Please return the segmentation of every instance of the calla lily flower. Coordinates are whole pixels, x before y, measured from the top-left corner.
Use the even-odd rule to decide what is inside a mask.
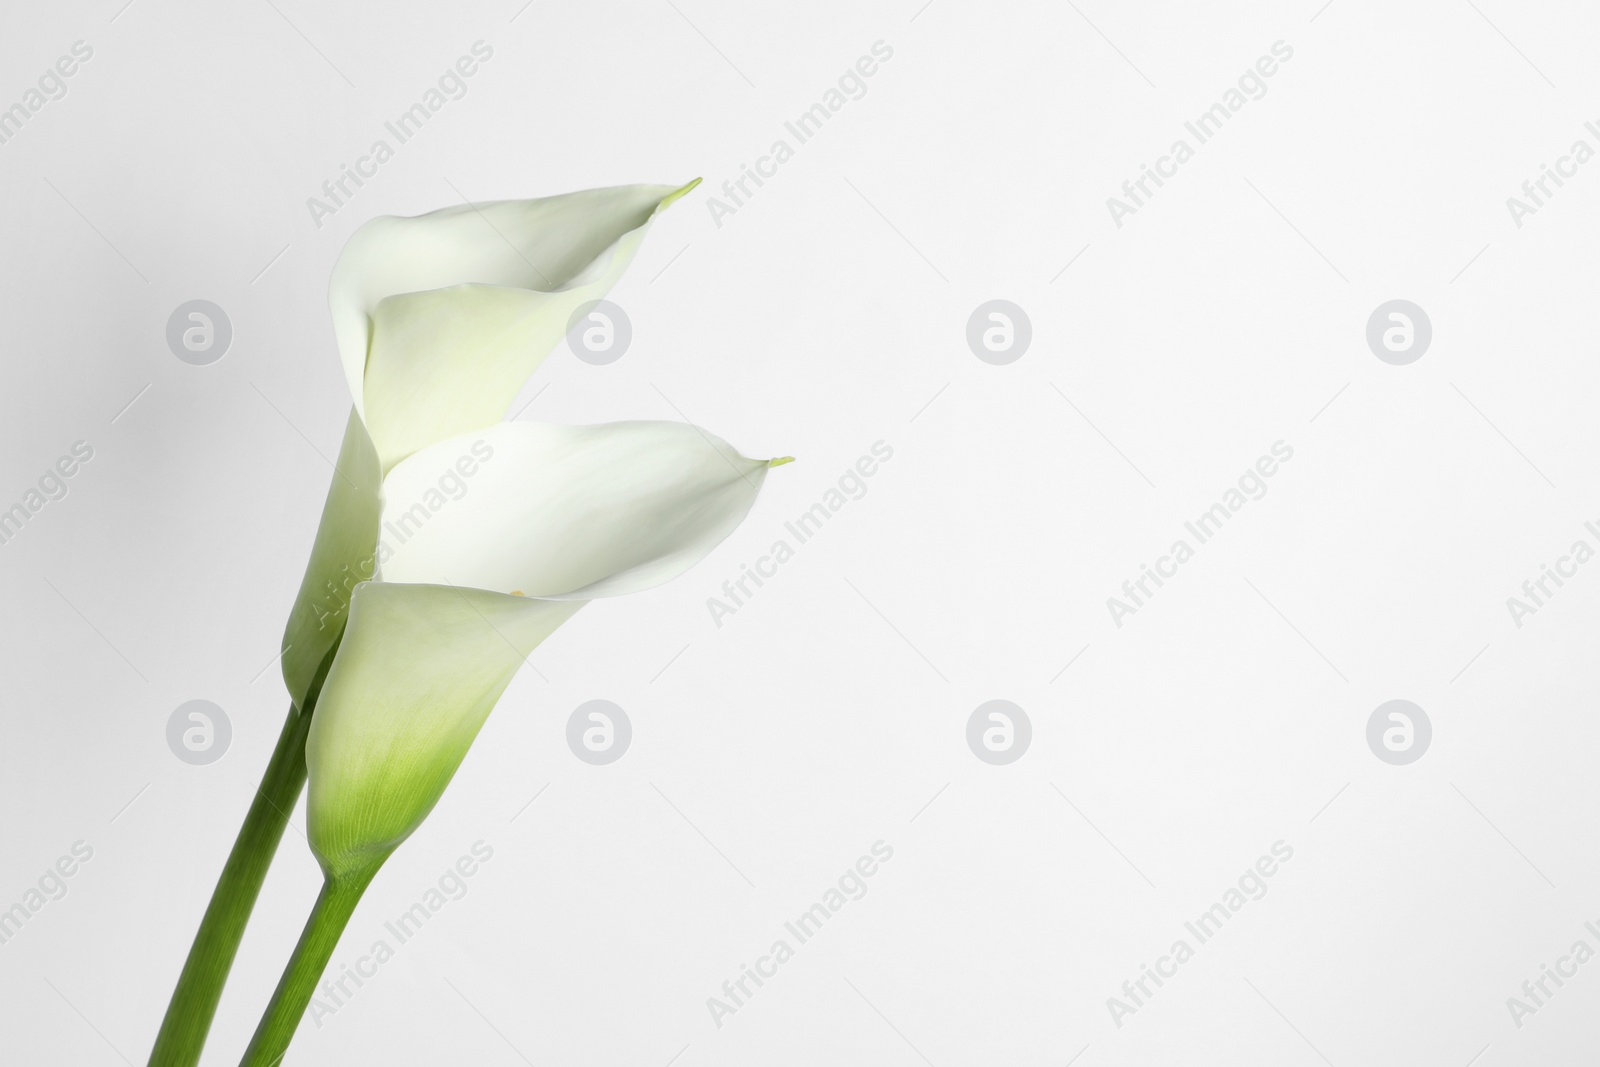
[[[243,1061],[246,1067],[278,1066],[346,921],[378,868],[436,804],[494,704],[530,651],[589,600],[656,586],[693,565],[740,523],[774,461],[750,460],[708,433],[686,425],[647,421],[580,427],[501,422],[514,399],[585,303],[603,298],[630,263],[652,220],[699,181],[686,186],[626,186],[531,200],[466,205],[412,218],[375,218],[351,236],[334,270],[329,297],[341,362],[354,402],[311,557],[282,640],[282,670],[293,706],[181,972],[149,1061],[153,1067],[195,1067],[247,920],[296,799],[310,772],[309,839],[325,874],[324,889]]]
[[[567,426],[499,421],[580,306],[605,294],[629,263],[652,219],[694,184],[685,187],[635,186],[372,220],[353,234],[335,269],[329,292],[341,359],[355,401],[308,570],[284,636],[283,673],[297,707],[315,704],[303,755],[309,776],[308,839],[325,873],[325,888],[247,1054],[245,1065],[277,1063],[347,920],[377,869],[433,809],[506,686],[534,648],[589,601],[657,586],[693,566],[747,515],[770,467],[788,460],[753,460],[696,426],[663,421]]]
[[[498,421],[582,304],[601,297],[626,268],[655,214],[687,190],[662,186],[635,186],[370,221],[351,238],[334,271],[329,294],[343,363],[356,402],[305,585],[285,637],[284,672],[292,691],[302,692],[327,667],[305,749],[310,788],[308,837],[330,876],[383,860],[430,812],[500,694],[532,649],[590,599],[650,588],[689,568],[732,531],[750,509],[768,468],[697,427],[665,421],[575,427]]]
[[[400,462],[384,480],[379,576],[355,586],[348,625],[321,692],[305,749],[309,775],[308,838],[331,877],[382,861],[430,812],[498,698],[532,649],[590,600],[659,586],[695,564],[741,522],[756,499],[770,461],[746,459],[724,442],[686,423],[629,422],[590,426],[506,423],[432,445]],[[485,456],[459,500],[448,500],[391,552],[385,551],[409,511],[467,456]]]

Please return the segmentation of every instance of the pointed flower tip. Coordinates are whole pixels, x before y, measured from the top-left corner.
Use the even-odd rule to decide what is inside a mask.
[[[786,456],[767,460],[767,466],[769,469],[796,461],[793,456]]]
[[[660,213],[665,210],[678,200],[684,197],[701,183],[702,178],[698,177],[690,182],[670,193],[659,202],[656,213]]]

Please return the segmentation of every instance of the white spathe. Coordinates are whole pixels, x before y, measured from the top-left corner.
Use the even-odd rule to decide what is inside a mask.
[[[655,215],[694,186],[640,185],[591,190],[540,199],[461,205],[413,217],[380,217],[367,222],[352,235],[333,270],[329,298],[342,365],[357,409],[373,439],[383,471],[421,447],[500,420],[524,383],[565,333],[569,318],[583,303],[603,297],[629,265]]]
[[[511,422],[430,446],[403,461],[385,478],[379,576],[386,582],[451,584],[545,598],[586,599],[630,593],[665,583],[690,567],[737,527],[753,505],[768,470],[767,461],[748,459],[717,437],[685,423],[643,421],[580,426]],[[439,496],[438,483],[468,454],[477,458],[476,470],[457,500]]]
[[[687,423],[635,422],[576,427],[507,423],[432,446],[398,464],[385,480],[381,546],[400,541],[392,554],[380,547],[380,578],[354,586],[349,620],[319,696],[306,747],[310,786],[307,836],[322,865],[335,877],[381,862],[432,810],[497,700],[531,650],[592,598],[638,591],[666,582],[697,563],[743,521],[761,486],[770,462],[746,459],[724,442]],[[453,500],[439,485],[469,455],[477,469]]]

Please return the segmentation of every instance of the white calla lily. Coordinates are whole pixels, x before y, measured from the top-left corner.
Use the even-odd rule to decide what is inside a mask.
[[[575,427],[499,422],[525,381],[562,336],[575,310],[605,293],[629,263],[651,219],[691,186],[639,186],[444,210],[413,219],[374,219],[353,236],[336,267],[329,291],[340,353],[355,402],[308,572],[284,637],[283,672],[298,709],[314,709],[303,751],[309,779],[308,838],[326,875],[324,890],[245,1056],[246,1067],[278,1063],[358,899],[387,857],[432,811],[505,688],[530,652],[590,599],[635,591],[666,582],[699,561],[744,519],[774,461],[752,460],[696,427],[660,421]]]
[[[753,504],[772,461],[751,460],[695,426],[666,422],[634,422],[587,426],[507,423],[432,446],[404,460],[385,478],[379,577],[355,586],[347,630],[322,687],[306,746],[310,786],[307,837],[332,877],[383,859],[432,809],[501,693],[533,648],[590,599],[634,592],[662,584],[691,567],[736,528]],[[445,499],[437,485],[466,456],[474,457],[475,472],[458,500]]]
[[[730,533],[747,514],[773,461],[753,461],[696,427],[652,421],[576,427],[501,422],[512,401],[585,303],[602,298],[628,266],[653,218],[698,182],[679,188],[644,185],[452,208],[417,217],[373,219],[353,234],[334,269],[329,298],[339,352],[354,403],[307,570],[283,637],[282,672],[294,705],[178,982],[150,1062],[161,1067],[194,1067],[245,924],[301,786],[309,776],[308,837],[326,876],[324,889],[246,1053],[244,1067],[277,1067],[356,903],[387,857],[435,806],[495,704],[529,653],[590,599],[648,588],[687,570]]]

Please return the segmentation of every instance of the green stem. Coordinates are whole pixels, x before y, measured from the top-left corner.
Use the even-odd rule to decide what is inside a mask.
[[[301,937],[241,1062],[241,1067],[278,1067],[293,1037],[340,937],[361,897],[381,866],[381,860],[367,869],[327,880],[312,910]]]
[[[264,776],[215,889],[177,983],[150,1058],[148,1067],[196,1067],[249,916],[307,776],[304,746],[312,715],[292,707]]]

